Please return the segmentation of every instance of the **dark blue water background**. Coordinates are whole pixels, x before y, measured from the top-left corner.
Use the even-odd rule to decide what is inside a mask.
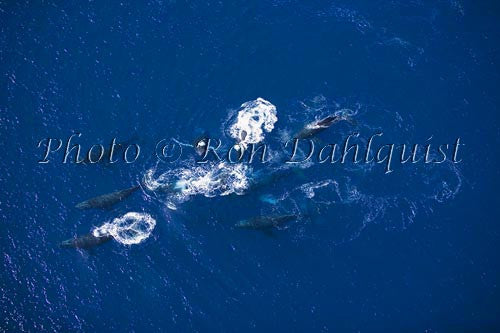
[[[499,12],[495,1],[367,1],[186,2],[182,1],[88,2],[1,2],[0,7],[0,153],[0,288],[0,330],[119,331],[341,331],[497,331],[500,326],[498,191]],[[202,130],[228,141],[223,124],[241,103],[263,97],[277,107],[278,121],[269,139],[278,140],[319,116],[345,108],[356,111],[356,126],[343,123],[320,135],[323,142],[341,142],[352,130],[367,136],[383,130],[385,143],[421,143],[431,136],[434,143],[453,143],[458,136],[465,144],[459,164],[396,166],[396,171],[385,176],[383,167],[315,165],[245,196],[193,197],[172,212],[160,199],[142,190],[109,211],[78,211],[73,205],[90,197],[130,186],[157,164],[151,150],[157,140],[172,137],[189,143]],[[65,138],[78,130],[82,145],[135,137],[145,149],[137,164],[111,166],[62,164],[57,159],[48,164],[36,164],[43,152],[35,145],[46,136]],[[58,248],[59,241],[78,235],[129,211],[149,212],[158,222],[151,236],[140,245],[126,246],[114,241],[89,252]],[[269,235],[233,228],[236,221],[256,215],[297,210],[308,215]],[[309,199],[300,186],[324,181],[330,182]],[[288,198],[273,206],[258,198],[265,195]],[[182,165],[158,164],[157,173]]]

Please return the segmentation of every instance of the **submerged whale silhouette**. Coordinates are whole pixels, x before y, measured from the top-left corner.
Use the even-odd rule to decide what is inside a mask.
[[[269,229],[274,227],[278,227],[286,223],[294,220],[299,217],[296,215],[277,215],[275,216],[260,216],[240,221],[235,224],[235,227],[249,229],[260,230],[264,230]]]
[[[121,201],[129,196],[141,186],[137,185],[130,188],[99,196],[89,199],[78,204],[74,207],[81,209],[100,208],[108,208]]]
[[[96,237],[91,233],[85,235],[70,239],[61,242],[60,246],[64,248],[73,248],[90,249],[100,245],[114,238],[110,235]]]

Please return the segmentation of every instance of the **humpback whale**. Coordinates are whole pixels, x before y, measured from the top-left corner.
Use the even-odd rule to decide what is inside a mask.
[[[108,208],[128,197],[141,186],[137,185],[130,188],[99,196],[89,199],[80,203],[76,205],[76,208],[82,209],[97,208]]]
[[[101,236],[97,237],[90,233],[85,235],[70,239],[61,242],[60,246],[64,248],[79,248],[88,250],[95,247],[100,245],[114,238],[110,235]]]
[[[352,122],[351,118],[344,116],[330,115],[322,119],[308,124],[304,128],[294,135],[294,138],[301,139],[309,138],[326,129],[333,125],[333,124],[343,120],[346,120]]]
[[[298,215],[278,215],[274,216],[260,216],[240,221],[235,224],[235,227],[248,229],[259,230],[264,230],[269,229],[274,227],[278,227],[286,223],[297,219]]]

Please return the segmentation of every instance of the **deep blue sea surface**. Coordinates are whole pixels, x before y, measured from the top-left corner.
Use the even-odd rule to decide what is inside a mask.
[[[164,1],[0,1],[0,331],[263,332],[500,332],[500,289],[499,113],[500,9],[496,1],[443,0],[435,1]],[[352,121],[341,121],[315,136],[314,144],[342,143],[350,133],[359,132],[358,143],[365,144],[370,135],[383,131],[374,144],[432,144],[431,156],[438,157],[438,144],[451,144],[445,163],[398,163],[398,153],[394,153],[393,173],[385,173],[384,163],[306,163],[299,166],[284,164],[281,144],[307,124],[332,114],[349,116]],[[197,155],[185,145],[182,158],[174,162],[159,161],[154,144],[166,138],[188,145],[204,134],[221,140],[225,149],[236,143],[231,131],[245,110],[260,110],[264,107],[273,118],[260,143],[269,143],[273,161],[265,164],[219,163],[212,154],[207,164],[196,163]],[[50,163],[37,163],[44,158],[44,138],[66,139],[74,133],[84,155],[92,144],[109,144],[111,140],[140,144],[141,154],[135,163],[62,163],[64,147],[49,156]],[[141,187],[126,199],[106,209],[79,210],[74,205],[93,197],[137,185]],[[114,239],[90,250],[60,248],[60,242],[104,227]],[[264,230],[239,229],[235,224],[252,217],[294,215],[295,220]],[[156,223],[121,232],[122,223],[135,222],[120,218],[131,211]],[[459,164],[451,161],[451,147],[460,137]]]

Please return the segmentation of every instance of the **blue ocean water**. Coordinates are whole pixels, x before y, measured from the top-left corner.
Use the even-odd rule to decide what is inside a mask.
[[[124,331],[224,332],[247,331],[402,332],[494,332],[500,329],[499,255],[498,146],[500,139],[498,117],[499,7],[495,1],[367,1],[184,2],[180,1],[118,2],[0,2],[0,63],[2,88],[0,92],[0,214],[1,220],[0,331]],[[355,123],[341,122],[318,135],[319,142],[340,142],[353,131],[365,138],[378,131],[384,132],[382,143],[454,143],[459,136],[463,144],[460,163],[394,165],[394,172],[385,175],[383,164],[316,164],[290,170],[279,164],[252,166],[252,175],[283,171],[286,175],[238,194],[188,195],[181,197],[152,190],[142,183],[149,171],[155,181],[164,173],[168,182],[182,171],[203,175],[212,171],[214,164],[200,167],[187,158],[173,163],[160,163],[154,154],[155,143],[164,138],[190,143],[204,132],[230,146],[234,141],[229,132],[241,104],[261,97],[276,107],[277,120],[272,131],[265,133],[266,142],[281,142],[310,122],[335,112],[349,112]],[[109,143],[114,137],[139,143],[143,149],[136,163],[88,164],[62,163],[62,153],[55,153],[48,164],[37,163],[44,155],[37,142],[48,137],[64,139],[77,132],[84,152],[94,143]],[[134,246],[112,241],[90,251],[59,248],[60,241],[86,233],[129,212],[149,213],[157,222],[149,237]],[[141,182],[142,188],[109,210],[77,210],[74,205],[92,197],[129,187]],[[235,228],[237,220],[274,214],[297,214],[300,218],[270,232]]]

